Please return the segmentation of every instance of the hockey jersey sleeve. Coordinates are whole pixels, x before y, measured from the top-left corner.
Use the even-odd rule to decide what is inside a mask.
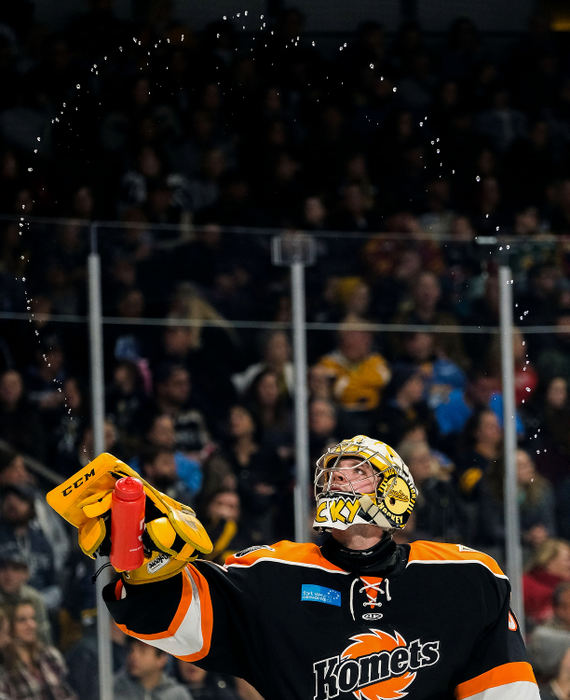
[[[491,619],[474,642],[472,650],[461,673],[455,688],[455,697],[459,700],[539,700],[540,696],[532,668],[528,661],[525,647],[516,618],[509,605],[510,586],[506,578],[493,580],[489,573],[485,576],[490,582],[489,587],[494,589],[494,593],[486,594]],[[495,600],[498,605],[498,613],[495,612]]]
[[[494,559],[486,554],[461,545],[429,542],[415,542],[410,550],[409,564],[435,564],[435,570],[449,567],[457,572],[460,584],[445,591],[450,610],[463,611],[464,618],[463,625],[467,636],[475,632],[470,650],[458,666],[453,685],[454,697],[459,700],[539,700],[540,696],[532,668],[528,660],[525,647],[516,618],[510,607],[511,588],[507,577]]]
[[[196,662],[205,668],[239,676],[248,680],[250,676],[247,657],[245,651],[248,646],[245,636],[248,620],[249,594],[228,573],[225,568],[213,563],[200,560],[188,565],[181,573],[163,581],[134,586],[123,583],[120,579],[104,588],[103,597],[113,618],[123,632],[185,661]]]

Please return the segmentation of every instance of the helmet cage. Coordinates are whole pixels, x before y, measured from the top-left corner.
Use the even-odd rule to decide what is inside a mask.
[[[343,489],[335,489],[332,483],[334,473],[343,472],[351,472],[364,464],[369,465],[372,470],[375,483],[374,491],[365,491],[370,495],[375,495],[377,487],[384,473],[371,463],[369,458],[365,457],[358,462],[347,466],[342,466],[343,461],[349,459],[358,459],[359,455],[339,454],[334,460],[333,464],[330,459],[326,463],[325,458],[328,453],[317,459],[314,486],[314,495],[316,500],[321,496],[330,496],[334,494],[344,494],[348,493],[354,496],[362,495],[363,492],[358,489],[357,485],[358,481],[367,479],[370,477],[348,478],[347,476],[346,482],[349,486],[349,490]]]
[[[352,524],[363,523],[375,524],[383,529],[390,531],[403,528],[406,524],[415,504],[417,494],[414,482],[408,468],[396,452],[388,444],[360,435],[346,440],[328,449],[317,461],[314,482],[314,494],[317,507],[317,512],[313,526],[316,529],[346,528]],[[359,482],[369,480],[367,476],[346,478],[342,489],[333,483],[333,474],[345,470],[354,474],[354,469],[364,464],[369,465],[374,477],[374,489],[364,492],[357,487]],[[342,467],[342,461],[348,459],[360,460],[346,467]],[[340,514],[340,523],[331,514]],[[342,510],[342,504],[348,505],[348,509]],[[346,516],[350,510],[351,517]]]

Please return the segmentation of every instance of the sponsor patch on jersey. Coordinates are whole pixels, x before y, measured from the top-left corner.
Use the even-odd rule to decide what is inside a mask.
[[[311,584],[303,584],[301,592],[301,601],[306,601],[322,603],[339,607],[341,606],[341,595],[340,591],[317,585]]]

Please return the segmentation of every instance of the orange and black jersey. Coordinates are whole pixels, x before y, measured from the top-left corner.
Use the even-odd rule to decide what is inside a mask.
[[[398,547],[402,564],[384,577],[351,573],[327,559],[318,545],[280,542],[275,545],[247,550],[227,559],[225,567],[199,559],[175,577],[158,583],[126,587],[119,582],[106,588],[104,597],[115,620],[125,632],[205,668],[246,678],[268,700],[369,700],[410,697],[414,700],[444,700],[470,698],[477,700],[538,700],[539,694],[515,618],[509,609],[510,585],[494,559],[459,545],[423,542]]]

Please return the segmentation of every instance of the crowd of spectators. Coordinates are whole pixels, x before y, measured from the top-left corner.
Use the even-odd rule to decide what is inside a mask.
[[[110,0],[96,0],[58,33],[34,21],[30,1],[0,11],[0,237],[0,636],[5,672],[0,678],[0,694],[50,693],[56,698],[90,697],[83,674],[72,673],[95,656],[93,572],[63,524],[44,502],[48,481],[33,466],[39,462],[64,479],[94,457],[89,388],[86,282],[93,221],[102,262],[104,327],[105,449],[123,459],[161,490],[197,509],[215,543],[214,560],[247,545],[293,537],[294,433],[289,269],[272,265],[269,234],[304,231],[315,245],[316,263],[306,268],[310,460],[344,437],[362,433],[384,440],[401,452],[419,487],[419,501],[402,538],[459,541],[504,559],[501,355],[496,332],[463,333],[499,325],[499,246],[508,240],[515,304],[513,344],[517,413],[517,479],[523,552],[525,611],[534,664],[548,698],[568,687],[570,551],[570,256],[570,51],[565,37],[550,30],[547,16],[535,14],[525,34],[492,46],[470,18],[458,18],[441,38],[425,34],[416,22],[405,22],[392,37],[378,22],[364,21],[342,51],[323,51],[304,34],[304,13],[291,7],[244,32],[232,17],[196,31],[174,17],[169,0],[148,1],[130,22],[117,19]],[[249,698],[252,691],[231,679],[209,676],[188,664],[173,666],[161,652],[125,640],[113,629],[114,665],[120,697],[136,697],[141,684],[161,698]]]

